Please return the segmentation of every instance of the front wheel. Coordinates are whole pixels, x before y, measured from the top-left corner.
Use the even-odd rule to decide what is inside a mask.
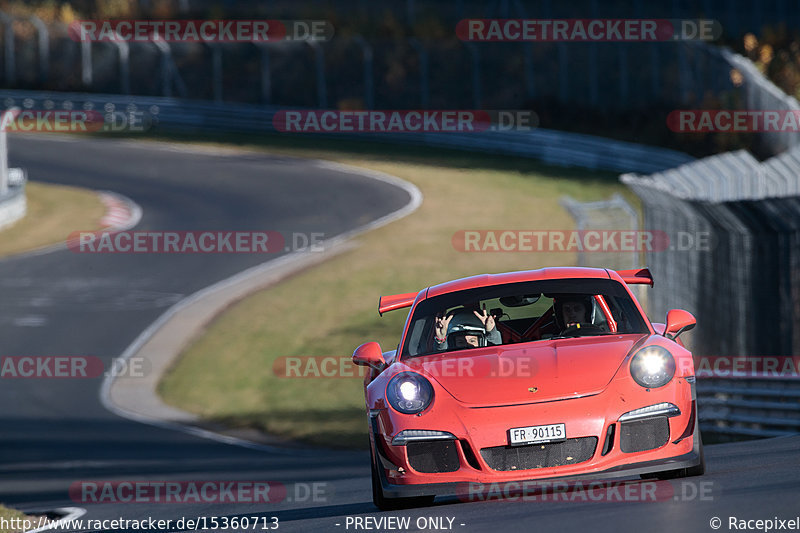
[[[700,460],[699,464],[695,466],[657,473],[656,476],[659,480],[665,480],[698,476],[705,474],[705,465],[702,441],[701,440],[699,450]],[[699,433],[697,438],[700,438]]]
[[[428,506],[432,504],[435,496],[403,497],[394,498],[384,496],[381,481],[377,467],[377,458],[373,450],[371,465],[372,493],[374,505],[383,511],[388,511]]]

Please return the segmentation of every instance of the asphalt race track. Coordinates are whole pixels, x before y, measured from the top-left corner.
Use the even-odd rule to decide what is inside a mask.
[[[353,517],[410,517],[409,531],[432,530],[430,522],[416,522],[419,517],[445,517],[440,527],[460,531],[713,531],[709,520],[718,516],[727,532],[729,515],[744,519],[794,519],[800,512],[800,436],[706,447],[707,474],[700,478],[667,482],[672,491],[659,501],[581,501],[498,501],[465,503],[448,498],[431,507],[381,514],[371,504],[368,453],[295,449],[248,449],[130,421],[103,409],[98,394],[102,378],[88,379],[3,379],[0,388],[0,502],[24,509],[49,509],[73,505],[88,509],[84,518],[114,518],[277,517],[282,531],[355,531]],[[407,192],[389,184],[319,166],[313,162],[256,154],[217,154],[161,148],[155,145],[93,139],[26,138],[10,139],[10,165],[25,167],[33,180],[115,191],[132,199],[144,209],[138,230],[270,230],[323,233],[330,238],[401,208],[410,199]],[[140,333],[174,303],[200,289],[264,261],[263,254],[81,254],[65,250],[0,261],[0,355],[93,355],[107,361],[120,355]],[[81,503],[70,500],[69,485],[82,480],[245,480],[282,482],[290,497],[279,503],[171,504]],[[316,483],[324,495],[310,502],[305,490]],[[370,522],[369,530],[393,531]]]

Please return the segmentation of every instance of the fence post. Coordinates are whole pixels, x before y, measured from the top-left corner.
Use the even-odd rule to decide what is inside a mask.
[[[0,21],[4,27],[4,50],[5,72],[6,83],[11,86],[16,84],[15,51],[15,40],[13,25],[13,19],[0,10]]]
[[[126,95],[130,94],[129,56],[129,44],[123,39],[119,33],[115,32],[118,39],[112,42],[116,45],[118,51],[120,83],[120,87],[121,93]]]
[[[35,15],[30,15],[29,19],[32,24],[37,30],[37,35],[39,54],[39,66],[40,82],[45,83],[49,76],[49,32],[47,27],[41,19]]]
[[[169,63],[170,51],[166,43],[155,38],[152,42],[158,49],[161,53],[161,66],[162,96],[170,97],[172,95],[170,75],[170,67]]]
[[[366,108],[371,110],[374,106],[373,73],[373,52],[371,47],[361,35],[355,35],[352,40],[362,48],[364,88],[364,100]]]
[[[261,96],[263,104],[270,104],[272,92],[271,75],[269,52],[268,43],[262,42],[254,42],[261,54]]]
[[[317,83],[317,87],[318,103],[320,108],[323,109],[327,107],[327,97],[325,71],[324,58],[324,54],[321,46],[318,42],[311,40],[303,41],[310,46],[314,52],[315,56],[315,60]]]
[[[167,42],[160,38],[154,38],[151,42],[156,46],[161,53],[161,66],[162,88],[162,95],[168,97],[172,97],[172,82],[174,81],[181,97],[187,97],[187,90],[183,81],[178,75],[172,60],[171,50]]]
[[[420,105],[422,109],[428,109],[429,105],[429,79],[428,56],[427,52],[421,42],[417,39],[412,37],[408,39],[409,45],[417,51],[419,59],[420,81]]]
[[[627,47],[623,46],[617,47],[619,54],[619,63],[618,73],[620,82],[619,86],[620,94],[620,102],[623,106],[627,104],[629,105],[629,86],[627,72],[628,64]]]
[[[567,103],[568,97],[568,55],[566,46],[564,42],[559,42],[556,44],[559,67],[559,102],[563,104]]]
[[[0,129],[0,197],[1,197],[8,193],[8,176],[7,153],[7,133],[4,127]],[[11,110],[7,110],[0,113],[0,117],[4,118],[5,113],[11,113]]]
[[[415,19],[415,0],[406,0],[406,17],[408,27],[413,26]]]
[[[534,72],[535,68],[532,50],[533,50],[532,43],[523,43],[523,52],[524,56],[523,59],[526,93],[527,97],[532,100],[535,96],[535,79]]]
[[[596,42],[591,42],[589,45],[589,88],[590,104],[596,109],[599,105],[599,73],[597,63],[598,51]],[[598,18],[598,11],[597,0],[592,0],[591,4],[592,18]]]
[[[472,60],[472,77],[473,101],[474,109],[481,109],[481,94],[480,71],[480,60],[478,50],[474,43],[462,42],[469,52]]]
[[[212,87],[213,97],[215,102],[223,102],[223,75],[222,71],[223,67],[223,62],[221,44],[209,42],[208,45],[212,51]]]
[[[662,45],[662,43],[650,43],[651,69],[652,76],[651,77],[651,81],[652,95],[658,103],[661,92],[660,81],[660,64],[659,51],[658,47]]]

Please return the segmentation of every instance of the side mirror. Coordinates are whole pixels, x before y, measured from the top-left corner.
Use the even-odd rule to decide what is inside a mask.
[[[352,360],[355,365],[364,366],[368,366],[381,372],[386,365],[380,346],[377,342],[369,342],[359,346],[354,352],[353,355]]]
[[[675,339],[682,333],[690,330],[696,326],[696,318],[690,313],[684,310],[678,309],[674,309],[667,312],[666,325],[664,332],[664,336],[670,339]]]

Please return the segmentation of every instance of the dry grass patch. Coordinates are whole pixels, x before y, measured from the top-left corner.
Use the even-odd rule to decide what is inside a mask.
[[[72,231],[92,231],[100,228],[100,220],[105,213],[105,207],[95,192],[75,187],[29,182],[26,186],[28,209],[26,216],[12,225],[0,230],[0,257],[24,252],[65,241]]]

